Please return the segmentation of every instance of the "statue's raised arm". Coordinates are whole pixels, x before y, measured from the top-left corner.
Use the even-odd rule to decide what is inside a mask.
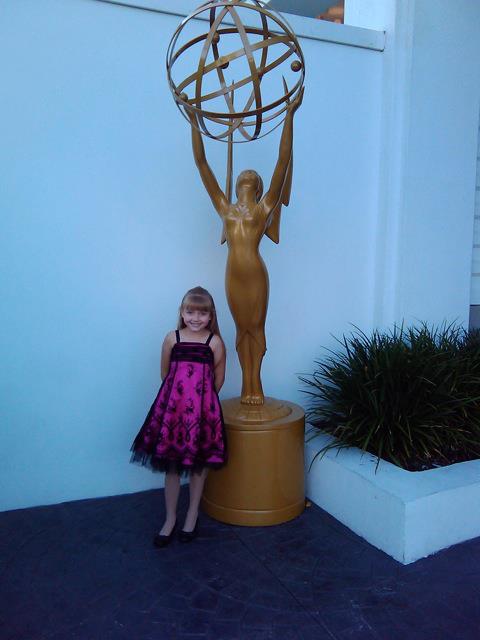
[[[281,202],[284,189],[288,176],[291,171],[293,140],[293,118],[295,113],[302,103],[303,97],[304,89],[303,87],[293,101],[289,104],[287,115],[284,122],[282,134],[280,142],[278,159],[273,174],[269,189],[261,201],[268,215],[276,209]],[[287,200],[284,204],[288,204]]]
[[[192,110],[188,114],[191,126],[192,146],[193,153],[196,165],[198,169],[203,183],[207,191],[218,214],[222,217],[225,213],[229,204],[225,194],[220,187],[217,180],[206,159],[205,151],[202,136],[197,126],[196,116]]]

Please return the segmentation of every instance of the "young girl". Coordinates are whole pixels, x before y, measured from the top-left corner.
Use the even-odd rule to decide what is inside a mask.
[[[226,445],[224,425],[218,393],[224,382],[226,357],[224,345],[219,331],[214,302],[210,293],[201,287],[196,287],[187,292],[181,303],[177,330],[169,332],[164,339],[161,358],[161,376],[163,381],[157,396],[132,446],[132,460],[166,472],[165,487],[166,521],[154,540],[154,544],[161,547],[166,546],[172,539],[176,524],[176,512],[180,486],[180,472],[190,472],[190,501],[184,525],[179,535],[180,540],[186,542],[193,540],[197,533],[198,510],[208,469],[222,467],[226,460]]]

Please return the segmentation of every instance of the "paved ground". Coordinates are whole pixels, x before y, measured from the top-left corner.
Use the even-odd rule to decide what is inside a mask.
[[[0,639],[5,640],[111,640],[269,640],[369,640],[478,640],[480,636],[480,539],[468,542],[405,567],[363,541],[314,505],[294,521],[277,527],[251,528],[227,526],[202,516],[200,537],[187,546],[177,541],[161,551],[150,544],[154,530],[161,521],[163,495],[158,491],[0,513],[1,582],[0,587]],[[187,497],[182,489],[182,508]]]

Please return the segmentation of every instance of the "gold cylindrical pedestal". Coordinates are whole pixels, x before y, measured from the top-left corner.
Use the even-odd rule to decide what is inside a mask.
[[[279,524],[298,516],[304,509],[304,410],[296,404],[265,397],[265,404],[260,406],[241,405],[239,397],[222,402],[222,406],[226,430],[229,456],[227,465],[218,471],[211,471],[207,478],[202,504],[203,510],[210,516],[225,523],[248,526],[263,526]]]

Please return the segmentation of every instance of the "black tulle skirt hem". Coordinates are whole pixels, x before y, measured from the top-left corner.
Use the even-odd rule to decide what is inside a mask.
[[[139,464],[146,467],[155,472],[174,472],[185,477],[191,473],[200,473],[205,469],[221,469],[225,464],[225,462],[217,463],[212,463],[201,460],[194,461],[193,464],[185,464],[180,461],[163,458],[154,455],[131,447],[132,454],[130,460],[131,463]]]

